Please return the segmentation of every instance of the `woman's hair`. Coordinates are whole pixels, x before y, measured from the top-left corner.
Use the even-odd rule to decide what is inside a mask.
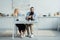
[[[19,13],[17,8],[14,9],[14,14],[13,15],[17,16],[18,14]]]
[[[16,13],[18,9],[16,9],[18,8],[14,9],[14,13]]]

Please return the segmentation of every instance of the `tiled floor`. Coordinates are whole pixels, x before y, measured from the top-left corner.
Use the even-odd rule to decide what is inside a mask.
[[[17,38],[13,39],[10,37],[2,37],[4,38],[0,38],[0,40],[60,40],[60,37],[40,37],[28,38],[24,37],[26,38]]]
[[[34,37],[32,38],[27,37],[21,38],[18,36],[13,39],[16,40],[60,40],[60,32],[58,31],[46,30],[37,30],[35,31],[34,32]],[[12,37],[0,37],[0,40],[13,40]],[[5,35],[7,35],[6,33]]]

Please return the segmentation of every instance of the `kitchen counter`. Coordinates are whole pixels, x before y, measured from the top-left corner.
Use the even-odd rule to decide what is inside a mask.
[[[59,27],[60,28],[60,17],[39,17],[37,18],[38,20],[37,19],[38,23],[34,24],[34,27],[35,29],[57,29]],[[15,17],[0,17],[0,25],[1,26],[0,29],[12,29],[13,26],[12,25],[14,25],[14,23],[15,22],[14,19]],[[23,19],[23,18],[22,18]],[[24,21],[24,20],[23,21]]]

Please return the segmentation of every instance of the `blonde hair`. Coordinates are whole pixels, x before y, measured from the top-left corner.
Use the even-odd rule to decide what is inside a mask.
[[[18,9],[16,8],[14,11],[14,13],[16,13]]]
[[[18,14],[18,9],[16,7],[14,10],[14,15],[17,16]]]

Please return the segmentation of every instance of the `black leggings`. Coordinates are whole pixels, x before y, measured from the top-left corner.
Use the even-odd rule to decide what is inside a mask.
[[[26,28],[26,25],[24,24],[16,24],[16,25],[18,28],[19,32],[22,31],[24,32]]]

